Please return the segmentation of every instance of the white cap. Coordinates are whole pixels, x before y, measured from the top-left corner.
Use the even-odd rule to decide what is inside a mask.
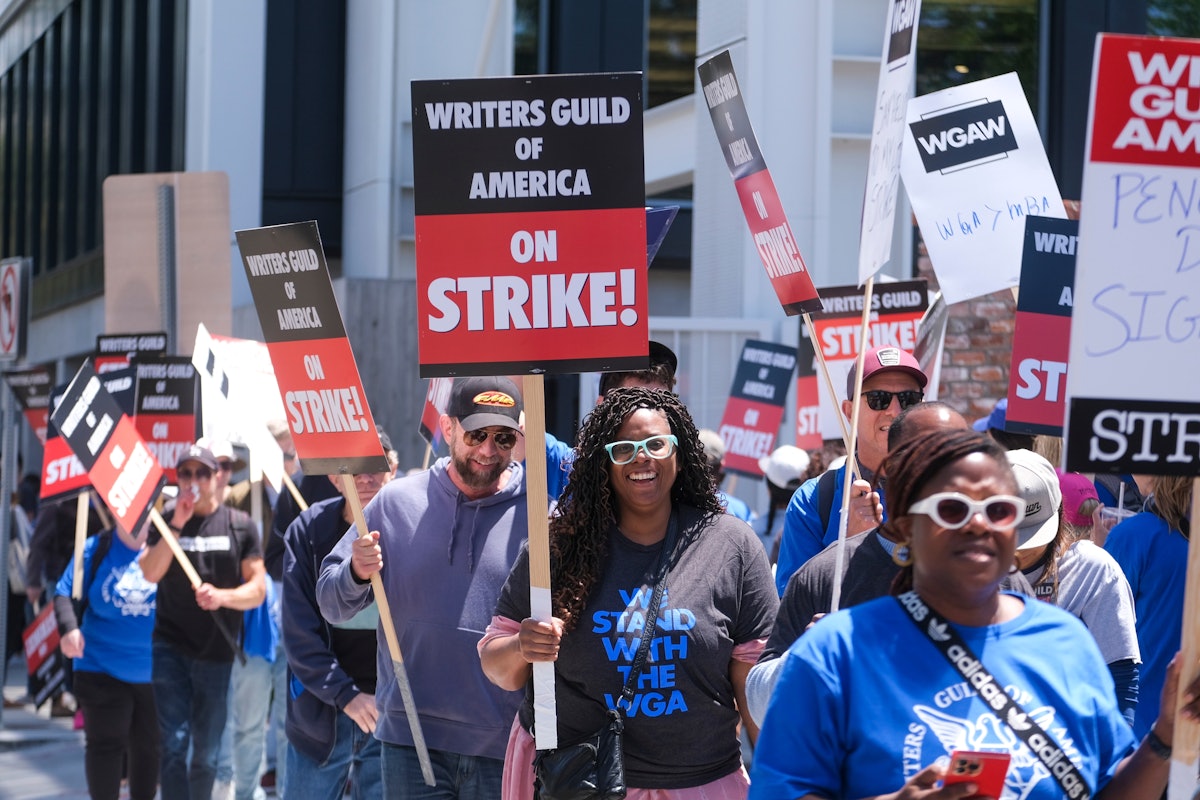
[[[1024,519],[1017,524],[1018,550],[1032,549],[1046,545],[1053,541],[1059,530],[1059,509],[1062,503],[1062,495],[1057,476],[1051,464],[1043,457],[1029,450],[1019,449],[1008,451],[1007,455],[1018,485],[1018,494],[1025,502]]]
[[[809,455],[803,450],[791,445],[784,445],[779,447],[768,456],[760,458],[758,464],[769,482],[780,487],[785,487],[794,480],[801,479],[805,476],[810,460]]]

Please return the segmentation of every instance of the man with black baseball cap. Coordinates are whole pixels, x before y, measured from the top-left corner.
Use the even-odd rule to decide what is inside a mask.
[[[870,530],[882,522],[884,511],[882,494],[872,490],[876,473],[888,451],[888,434],[892,423],[903,410],[921,402],[928,379],[915,357],[903,349],[892,346],[876,346],[867,351],[864,357],[856,441],[857,480],[853,485],[847,525],[847,537]],[[837,539],[841,513],[845,465],[820,477],[809,480],[797,490],[787,509],[776,572],[777,589],[782,596],[791,575],[825,547]],[[847,377],[846,398],[854,397],[857,359]],[[848,399],[842,402],[842,410],[847,420],[852,420],[853,403]]]
[[[370,575],[381,575],[440,793],[445,797],[500,797],[504,754],[509,732],[523,693],[501,691],[483,676],[475,646],[492,617],[495,603],[528,530],[524,468],[511,457],[519,436],[522,399],[516,384],[504,377],[456,378],[440,428],[451,453],[423,472],[394,480],[383,487],[364,511],[371,536],[361,539],[353,526],[324,560],[316,591],[321,610],[329,622],[340,625],[372,602]],[[376,698],[379,714],[375,736],[382,741],[383,796],[406,796],[425,786],[384,636],[380,636]]]

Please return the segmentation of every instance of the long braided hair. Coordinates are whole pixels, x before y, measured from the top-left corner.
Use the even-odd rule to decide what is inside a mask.
[[[1012,480],[1012,473],[1003,447],[990,438],[971,430],[935,430],[902,443],[884,459],[882,471],[888,478],[888,503],[891,513],[880,529],[894,541],[907,541],[907,535],[899,528],[899,520],[907,515],[907,509],[918,500],[926,485],[947,466],[972,454],[981,453],[991,457]],[[892,586],[892,594],[900,594],[912,588],[913,569],[911,565],[901,569]]]
[[[671,501],[697,507],[703,515],[700,524],[679,532],[677,552],[722,513],[695,424],[677,395],[665,391],[631,387],[612,390],[584,420],[579,433],[574,463],[558,505],[558,515],[550,520],[549,531],[552,571],[552,603],[554,614],[563,620],[566,631],[576,628],[590,593],[602,576],[608,552],[609,530],[619,514],[610,483],[610,459],[603,446],[617,439],[617,432],[626,420],[639,409],[653,409],[663,413],[678,441],[676,453],[677,476],[671,490]]]

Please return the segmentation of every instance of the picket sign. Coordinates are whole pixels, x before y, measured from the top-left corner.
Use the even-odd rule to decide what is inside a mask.
[[[1168,791],[1168,800],[1191,800],[1197,788],[1197,760],[1200,756],[1200,723],[1182,717],[1179,712],[1185,703],[1185,695],[1190,684],[1197,674],[1197,666],[1200,662],[1200,548],[1193,541],[1189,543],[1182,626],[1182,637],[1180,678],[1173,711],[1176,717]],[[1200,519],[1200,476],[1192,480],[1192,500],[1189,518],[1194,532]]]
[[[549,537],[548,496],[545,453],[544,376],[540,374],[524,375],[522,389],[525,417],[525,445],[527,454],[535,454],[526,458],[526,478],[531,617],[548,623],[553,616],[549,551]],[[553,749],[558,747],[554,662],[533,662],[534,724],[538,749]]]

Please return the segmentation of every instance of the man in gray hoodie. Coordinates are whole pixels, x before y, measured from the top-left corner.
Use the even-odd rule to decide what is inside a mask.
[[[380,573],[437,783],[436,790],[425,786],[384,636],[378,635],[377,737],[382,743],[383,796],[429,796],[490,800],[500,796],[503,760],[509,732],[523,693],[499,690],[483,675],[475,648],[493,614],[495,603],[528,530],[524,470],[511,456],[520,432],[521,395],[513,381],[503,377],[457,378],[440,428],[451,453],[426,471],[389,482],[364,509],[370,536],[361,539],[354,525],[323,561],[316,592],[321,612],[332,624],[345,622],[373,600],[369,576]]]

